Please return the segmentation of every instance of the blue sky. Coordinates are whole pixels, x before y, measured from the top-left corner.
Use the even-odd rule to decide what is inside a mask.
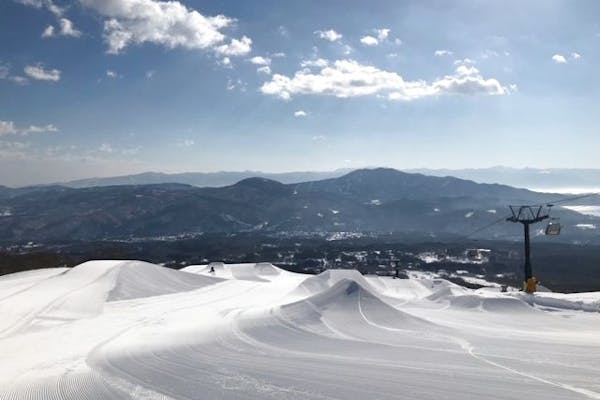
[[[211,1],[181,0],[168,3],[155,0],[2,0],[0,8],[0,184],[15,185],[52,182],[85,177],[134,173],[148,170],[169,172],[235,170],[290,171],[372,166],[403,168],[457,168],[502,165],[518,167],[598,167],[598,130],[600,23],[600,4],[596,1],[298,1]]]

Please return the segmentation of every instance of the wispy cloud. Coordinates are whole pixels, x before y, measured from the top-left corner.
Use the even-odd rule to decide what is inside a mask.
[[[47,133],[58,132],[58,128],[52,124],[48,124],[43,126],[31,125],[27,127],[23,128],[18,128],[14,122],[15,121],[6,121],[0,120],[0,136],[7,135],[16,135],[27,136],[32,134]]]
[[[191,146],[195,145],[195,141],[191,139],[181,139],[176,142],[176,146],[179,147],[191,147]]]
[[[107,70],[106,72],[106,76],[111,79],[117,79],[121,77],[116,71],[112,70]]]
[[[301,61],[301,67],[306,68],[315,67],[319,67],[321,68],[326,66],[330,63],[328,61],[322,58],[318,58],[318,59],[305,60]]]
[[[441,50],[435,50],[434,55],[440,57],[445,56],[449,56],[453,55],[453,52],[449,50],[443,49],[439,49]]]
[[[272,72],[271,68],[267,65],[257,68],[257,72],[260,73],[267,74],[265,75],[270,75]]]
[[[51,81],[56,82],[60,80],[61,76],[61,72],[57,69],[47,69],[40,63],[33,65],[28,65],[24,68],[24,72],[29,78],[37,80],[47,81]]]
[[[55,4],[52,0],[14,0],[17,2],[24,5],[40,9],[46,9],[55,15],[60,17],[64,13],[64,9]]]

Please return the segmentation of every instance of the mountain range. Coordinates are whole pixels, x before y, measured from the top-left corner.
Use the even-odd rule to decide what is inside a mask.
[[[482,183],[496,183],[534,190],[550,192],[600,191],[600,169],[551,169],[499,167],[468,169],[405,169],[406,173],[419,173],[431,176],[445,177],[450,176]],[[199,172],[177,173],[171,174],[156,172],[149,172],[133,175],[84,179],[60,183],[58,185],[74,188],[81,188],[99,186],[132,185],[171,183],[178,183],[201,187],[219,187],[231,185],[241,180],[252,177],[260,177],[274,180],[283,183],[295,183],[320,180],[341,177],[353,169],[338,169],[333,171],[320,172],[316,171],[276,173],[268,173],[257,171],[228,171],[204,173]]]
[[[510,204],[542,204],[564,199],[563,195],[539,193],[497,184],[483,184],[452,177],[437,177],[402,172],[392,169],[379,168],[356,170],[339,177],[299,183],[286,184],[262,177],[247,178],[226,187],[198,187],[176,183],[141,185],[124,185],[77,188],[46,186],[15,189],[0,187],[0,242],[54,242],[80,240],[122,239],[209,232],[229,233],[244,232],[403,232],[425,237],[463,236],[481,227],[503,219]],[[595,229],[576,229],[577,223],[592,227],[600,224],[600,218],[584,215],[558,207],[553,215],[560,217],[566,228],[562,240],[577,241],[596,240],[599,235]],[[518,238],[522,233],[521,228],[510,223],[498,223],[475,236],[489,238]]]

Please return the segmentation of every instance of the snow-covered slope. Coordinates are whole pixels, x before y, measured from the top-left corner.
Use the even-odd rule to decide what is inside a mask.
[[[600,399],[600,293],[568,295],[553,293],[530,295],[466,289],[442,279],[416,274],[409,279],[363,276],[355,271],[330,270],[315,276],[287,272],[268,263],[227,265],[220,263],[188,267],[179,272],[139,261],[92,261],[70,269],[48,269],[0,277],[0,399],[441,399],[523,399]]]

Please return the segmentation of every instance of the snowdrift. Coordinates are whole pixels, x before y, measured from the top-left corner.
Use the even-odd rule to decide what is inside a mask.
[[[446,298],[452,308],[467,310],[476,310],[497,313],[536,313],[535,309],[525,302],[517,298],[505,297],[488,297],[475,294],[473,295],[453,295]]]
[[[524,392],[545,400],[600,398],[597,381],[600,316],[598,312],[600,293],[561,294],[551,293],[522,294],[467,289],[441,279],[411,270],[410,279],[364,276],[353,270],[330,270],[316,276],[286,272],[270,264],[216,264],[188,267],[181,272],[138,261],[92,261],[70,269],[43,270],[0,278],[0,399],[192,399],[200,397],[210,399],[399,399],[522,399]]]
[[[353,273],[344,274],[339,271],[331,271],[334,273],[323,276],[319,275],[314,278],[321,278],[328,283],[335,282],[331,287],[327,287],[321,291],[315,291],[315,294],[297,302],[282,306],[281,310],[285,315],[299,323],[305,324],[307,319],[321,319],[325,317],[332,319],[344,324],[348,324],[352,321],[362,320],[361,323],[365,322],[382,327],[397,329],[410,330],[420,329],[426,327],[433,327],[430,323],[393,307],[380,298],[380,294],[374,292],[373,288],[369,285],[361,274],[355,271],[362,279],[352,279],[358,277]],[[316,290],[311,282],[309,288]],[[344,277],[344,275],[354,277],[352,278]],[[321,280],[314,280],[313,282],[321,282]]]
[[[574,310],[590,312],[596,312],[600,313],[600,292],[577,293],[567,294],[547,292],[542,293],[537,293],[533,295],[529,295],[524,293],[515,293],[514,297],[532,306],[544,308],[570,310]]]
[[[317,275],[306,278],[291,294],[293,296],[303,297],[316,295],[327,290],[343,280],[347,280],[357,282],[363,287],[375,290],[360,272],[355,270],[330,269],[332,270],[327,270]]]
[[[217,278],[206,277],[169,269],[141,261],[109,261],[89,261],[72,268],[58,271],[55,275],[48,271],[46,277],[41,277],[42,273],[35,275],[40,279],[25,289],[8,296],[0,301],[0,312],[3,316],[0,326],[0,332],[12,330],[28,325],[39,328],[59,324],[69,320],[95,316],[102,312],[106,303],[115,301],[136,299],[194,290],[221,281]]]
[[[209,276],[212,276],[227,279],[234,279],[252,281],[266,282],[271,281],[283,275],[291,273],[277,267],[270,263],[251,263],[227,264],[220,262],[214,262],[207,265],[192,265],[181,269],[181,271]],[[215,272],[210,272],[212,268]]]

